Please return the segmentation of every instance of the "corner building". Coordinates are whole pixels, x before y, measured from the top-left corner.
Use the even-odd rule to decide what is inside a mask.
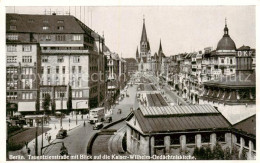
[[[40,60],[35,64],[41,65],[39,74],[40,78],[40,92],[39,96],[40,106],[40,110],[42,110],[41,102],[42,102],[47,93],[50,94],[52,102],[52,109],[61,111],[67,109],[67,104],[69,93],[72,97],[72,109],[84,111],[84,110],[96,107],[104,100],[105,90],[100,88],[105,84],[105,81],[101,83],[99,82],[98,73],[104,73],[104,58],[103,54],[104,38],[101,37],[75,17],[66,15],[34,15],[12,14],[7,14],[6,16],[7,24],[6,30],[7,39],[10,38],[17,42],[32,40],[40,45]],[[37,111],[33,107],[25,105],[25,106],[18,104],[18,111],[27,112],[27,113]]]

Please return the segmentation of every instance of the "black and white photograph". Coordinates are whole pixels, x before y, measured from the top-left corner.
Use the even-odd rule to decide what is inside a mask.
[[[171,160],[256,160],[256,103],[257,99],[256,80],[256,5],[169,6],[87,6],[64,6],[59,6],[5,6],[5,24],[0,24],[5,30],[4,36],[5,40],[1,63],[4,73],[4,81],[6,90],[2,92],[6,108],[1,119],[5,119],[5,124],[0,125],[6,135],[6,144],[1,146],[6,148],[6,161],[84,161]]]

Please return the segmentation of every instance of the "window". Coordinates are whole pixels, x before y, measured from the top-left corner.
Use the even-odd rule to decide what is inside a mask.
[[[60,30],[64,30],[64,26],[58,26],[57,29]]]
[[[47,74],[50,74],[51,72],[50,66],[48,66],[47,69]]]
[[[64,20],[58,20],[57,23],[64,23]]]
[[[233,64],[233,60],[231,58],[230,60],[230,64]]]
[[[63,79],[62,84],[65,85],[65,77],[63,77]]]
[[[12,25],[10,25],[10,30],[16,30],[16,26]]]
[[[155,145],[156,146],[163,146],[164,144],[164,135],[156,135],[155,137],[154,135]]]
[[[56,73],[59,74],[59,66],[56,66]]]
[[[33,93],[31,93],[23,92],[22,95],[22,99],[33,99]]]
[[[25,52],[30,52],[32,50],[32,46],[30,45],[23,45],[22,49],[24,53]]]
[[[14,34],[9,34],[8,36],[7,34],[7,39],[10,40],[18,40],[18,35]]]
[[[82,66],[79,66],[78,69],[78,73],[81,73]]]
[[[34,19],[29,19],[28,22],[32,23],[33,21],[34,23]]]
[[[77,41],[81,40],[81,36],[79,35],[73,35],[72,40],[73,41]]]
[[[43,30],[48,30],[50,28],[47,26],[43,26]]]
[[[7,56],[7,63],[16,63],[17,61],[17,56]]]
[[[221,63],[224,63],[224,58],[221,58]]]
[[[17,73],[17,67],[7,67],[6,72],[7,70],[7,74],[12,74]]]
[[[13,100],[17,99],[17,92],[7,92],[6,97],[8,98],[6,99]]]
[[[17,89],[17,80],[9,79],[7,79],[7,81],[6,85],[7,89]]]
[[[44,74],[44,67],[41,67],[41,74]]]
[[[64,62],[64,60],[63,56],[58,56],[57,62],[60,63]]]
[[[49,76],[47,79],[47,84],[50,85],[51,85],[51,78]]]
[[[45,40],[47,41],[51,41],[51,35],[45,35]]]
[[[187,134],[186,137],[186,143],[189,144],[195,144],[195,134]]]
[[[65,70],[66,70],[64,65],[62,68],[63,75],[64,73],[65,75]]]
[[[55,36],[56,41],[65,41],[65,35],[56,35],[56,38]]]
[[[48,20],[43,20],[43,23],[48,23]]]
[[[72,66],[72,73],[75,73],[75,66]]]
[[[31,89],[32,87],[32,79],[23,79],[21,80],[22,82],[22,88],[25,89]]]
[[[75,86],[75,79],[76,78],[72,77],[72,86]]]
[[[60,78],[56,77],[56,85],[59,85],[60,84],[59,79]]]
[[[44,63],[48,62],[48,56],[42,56],[42,62]]]
[[[7,52],[16,52],[17,50],[17,46],[15,45],[7,45]]]
[[[210,133],[202,133],[201,136],[201,142],[204,143],[209,143],[210,141]]]
[[[16,19],[11,19],[10,22],[14,22],[13,23],[17,21]]]
[[[220,142],[225,142],[225,133],[224,132],[220,132],[216,134],[217,141]]]
[[[78,77],[78,87],[81,87],[81,77]]]
[[[80,61],[80,56],[74,56],[73,59],[74,64],[75,63],[79,63]]]
[[[176,145],[180,144],[180,136],[182,135],[176,134],[172,135],[171,135],[170,139],[171,143],[171,145]]]
[[[22,74],[27,74],[25,75],[32,74],[33,74],[32,70],[34,70],[32,68],[28,67],[23,67],[22,70]]]
[[[32,61],[32,56],[23,56],[22,58],[22,62],[25,63],[31,63]]]

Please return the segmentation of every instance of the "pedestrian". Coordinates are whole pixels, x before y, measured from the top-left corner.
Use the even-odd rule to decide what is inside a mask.
[[[83,121],[83,113],[81,116],[81,117]]]
[[[28,142],[26,140],[25,144],[27,150],[28,148]]]
[[[30,149],[31,148],[27,148],[27,152],[29,156],[31,151]]]
[[[49,133],[48,140],[49,145],[51,140],[51,135]]]
[[[55,125],[55,130],[56,128],[56,123]]]
[[[69,124],[70,122],[70,117],[69,119]]]

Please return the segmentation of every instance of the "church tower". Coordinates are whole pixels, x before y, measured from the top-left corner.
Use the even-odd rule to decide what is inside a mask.
[[[145,20],[143,17],[143,25],[141,37],[140,44],[140,53],[139,58],[140,56],[140,60],[139,64],[141,64],[139,71],[150,71],[151,69],[151,61],[150,46],[146,31]]]

